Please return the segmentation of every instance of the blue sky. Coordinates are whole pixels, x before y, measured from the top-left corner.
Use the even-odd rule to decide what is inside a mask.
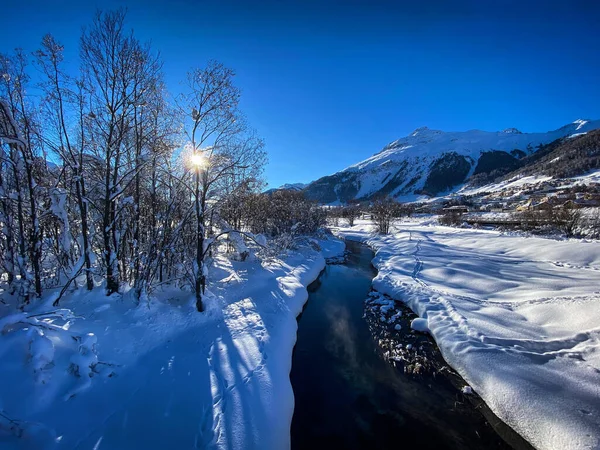
[[[7,52],[17,46],[34,51],[44,33],[50,32],[66,46],[66,56],[76,61],[80,28],[90,22],[95,10],[127,6],[129,24],[142,40],[152,40],[153,46],[161,52],[170,90],[177,91],[186,71],[214,58],[235,69],[238,85],[243,89],[242,108],[251,123],[265,140],[270,161],[265,174],[270,187],[287,182],[306,182],[336,172],[377,152],[386,144],[421,126],[451,131],[472,129],[499,130],[514,126],[523,131],[547,131],[579,118],[600,118],[600,1],[486,0],[430,0],[425,2],[339,1],[213,1],[129,2],[5,0],[0,19],[0,52]]]

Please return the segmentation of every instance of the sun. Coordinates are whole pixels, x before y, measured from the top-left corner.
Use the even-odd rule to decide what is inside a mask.
[[[206,167],[207,163],[207,158],[201,153],[195,153],[190,156],[189,162],[190,161],[191,166],[198,169]]]

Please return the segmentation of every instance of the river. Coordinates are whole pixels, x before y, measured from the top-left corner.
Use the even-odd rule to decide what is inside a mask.
[[[291,377],[295,398],[295,409],[291,429],[292,449],[386,449],[390,448],[453,449],[512,449],[495,431],[484,416],[449,379],[437,370],[421,374],[407,373],[405,368],[385,359],[383,349],[390,338],[384,340],[365,309],[365,302],[371,289],[371,282],[376,273],[371,264],[373,253],[366,245],[347,241],[349,255],[345,264],[329,265],[309,288],[309,299],[300,317],[297,342],[294,350]],[[414,342],[415,348],[436,348],[429,337],[411,332],[406,318],[400,331],[387,329],[382,332],[397,342]],[[443,363],[438,351],[437,359]]]

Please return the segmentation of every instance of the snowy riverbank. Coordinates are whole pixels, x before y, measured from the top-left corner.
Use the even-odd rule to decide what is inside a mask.
[[[212,295],[207,302],[207,313],[196,313],[192,294],[176,290],[163,290],[149,303],[136,307],[128,294],[106,298],[99,287],[91,293],[78,292],[63,299],[58,316],[31,318],[32,325],[1,323],[0,356],[2,360],[2,381],[0,395],[0,443],[3,448],[85,448],[104,449],[155,448],[241,448],[280,449],[289,447],[289,433],[294,401],[289,375],[297,327],[296,318],[308,297],[306,288],[325,266],[325,258],[343,253],[344,243],[334,239],[320,242],[321,252],[305,247],[279,260],[237,262],[219,258],[210,273]],[[50,301],[29,311],[27,315],[38,314],[53,310]],[[74,361],[79,363],[80,377],[68,372]],[[94,367],[91,379],[85,371],[87,363]],[[8,313],[0,308],[0,319]]]
[[[501,235],[497,232],[459,229],[414,223],[399,223],[390,236],[371,235],[372,225],[360,220],[354,228],[339,229],[340,236],[366,242],[377,251],[373,263],[380,270],[373,283],[375,289],[404,302],[424,320],[446,360],[473,388],[499,417],[539,449],[598,449],[600,441],[600,242],[562,241]]]

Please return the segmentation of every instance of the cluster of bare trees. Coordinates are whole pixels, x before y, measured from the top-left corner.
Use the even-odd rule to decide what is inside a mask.
[[[221,209],[221,217],[229,223],[234,224],[236,229],[241,231],[273,238],[282,237],[285,242],[291,242],[295,237],[314,233],[325,226],[327,215],[325,210],[315,202],[307,199],[302,191],[280,190],[269,193],[254,193],[245,187],[235,195],[229,197]]]
[[[349,205],[330,208],[328,211],[328,217],[331,221],[334,226],[339,226],[340,219],[344,219],[350,227],[354,226],[355,220],[361,217],[363,209],[368,211],[369,205],[349,204]]]
[[[411,208],[407,205],[402,204],[397,202],[392,199],[387,197],[376,200],[371,204],[370,211],[373,222],[376,224],[378,232],[382,234],[388,234],[391,230],[392,221],[403,216],[410,216],[412,212]]]
[[[439,216],[438,221],[441,225],[452,226],[456,226],[460,225],[463,221],[463,213],[460,211],[449,209],[447,209]]]
[[[381,197],[368,202],[358,203],[329,208],[327,211],[327,216],[331,225],[335,226],[339,226],[342,219],[350,227],[354,226],[355,220],[359,218],[364,214],[368,215],[375,225],[379,234],[387,234],[391,231],[391,227],[394,220],[404,216],[410,216],[414,208],[407,204],[400,203],[389,197]]]
[[[82,31],[78,74],[65,70],[62,45],[49,35],[44,37],[39,50],[30,55],[21,50],[0,57],[0,268],[11,292],[28,302],[41,295],[44,288],[62,286],[56,303],[74,280],[83,280],[88,290],[104,279],[107,295],[117,292],[127,282],[141,299],[153,286],[173,280],[189,285],[196,294],[198,311],[203,309],[202,299],[206,284],[206,259],[218,237],[229,235],[240,221],[229,223],[219,211],[240,192],[252,194],[261,187],[260,176],[266,158],[262,141],[250,130],[238,108],[240,92],[233,83],[234,73],[215,61],[188,74],[186,90],[172,101],[164,86],[161,60],[149,44],[141,43],[126,26],[124,11],[98,13],[90,27]]]
[[[557,231],[563,234],[567,237],[574,237],[578,236],[596,239],[600,238],[600,208],[595,208],[581,209],[568,204],[559,207],[551,208],[536,211],[532,210],[515,213],[514,218],[520,221],[521,228],[529,231],[546,230]]]

